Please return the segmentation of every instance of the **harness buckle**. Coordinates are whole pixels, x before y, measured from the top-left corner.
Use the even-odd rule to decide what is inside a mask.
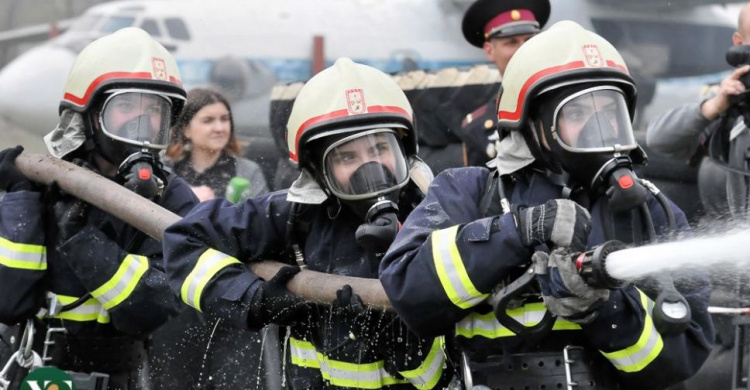
[[[564,347],[563,352],[564,364],[566,377],[567,387],[568,390],[573,390],[573,387],[579,386],[578,382],[574,381],[572,377],[572,371],[571,369],[572,365],[576,363],[577,360],[571,359],[569,351],[575,349],[579,350],[584,351],[584,347],[576,346],[569,345]]]
[[[46,332],[43,351],[42,360],[45,364],[53,359],[49,354],[49,346],[56,344],[52,339],[54,333],[61,333],[65,334],[68,331],[63,327],[48,327]]]

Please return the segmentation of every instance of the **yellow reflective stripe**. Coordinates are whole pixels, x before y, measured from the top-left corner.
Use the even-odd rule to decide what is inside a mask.
[[[444,344],[444,337],[442,336],[434,339],[430,350],[424,362],[418,368],[411,370],[398,372],[411,383],[415,387],[419,389],[431,389],[435,387],[442,375],[446,358],[443,350]]]
[[[310,342],[290,338],[289,340],[292,364],[302,367],[319,368],[322,377],[332,385],[336,386],[363,389],[379,389],[385,386],[410,383],[406,380],[400,379],[391,376],[384,368],[384,361],[380,360],[375,362],[360,364],[338,361],[331,359],[317,351]]]
[[[10,268],[41,271],[47,269],[46,254],[46,246],[42,245],[24,244],[13,242],[0,236],[0,264]]]
[[[103,307],[108,310],[118,305],[130,296],[138,283],[147,270],[149,265],[147,257],[129,254],[127,255],[115,274],[111,279],[91,293],[93,297],[100,301]]]
[[[456,240],[458,229],[458,225],[452,227],[440,230],[433,231],[431,237],[433,259],[438,276],[442,286],[447,295],[453,304],[463,309],[470,308],[485,300],[488,294],[483,294],[477,290],[469,277],[464,265],[456,244]]]
[[[85,322],[94,321],[105,324],[110,322],[109,314],[95,298],[90,298],[79,306],[73,309],[61,312],[55,315],[51,315],[50,318],[69,320],[79,322]],[[71,296],[60,295],[52,293],[48,293],[48,297],[52,299],[56,297],[59,305],[65,305],[75,302],[79,298]]]
[[[317,358],[317,353],[312,343],[300,340],[290,337],[289,339],[292,364],[302,367],[309,368],[321,368]]]
[[[490,339],[515,336],[516,334],[507,328],[500,324],[493,312],[481,314],[476,312],[472,312],[456,324],[456,335],[468,338],[472,338],[476,336],[480,336]],[[547,312],[542,302],[536,302],[527,304],[519,308],[506,310],[508,315],[525,326],[533,326],[539,323]],[[558,317],[551,330],[581,330],[581,325],[563,319]]]
[[[202,292],[212,277],[222,269],[233,264],[241,264],[239,260],[223,253],[209,248],[200,256],[197,263],[185,280],[181,288],[181,297],[184,302],[202,312],[200,305]]]
[[[611,352],[600,351],[618,370],[626,372],[637,372],[642,370],[646,367],[659,355],[663,348],[663,340],[661,336],[655,328],[651,315],[650,315],[653,308],[653,303],[642,291],[638,290],[641,300],[641,304],[644,309],[644,326],[640,336],[636,343],[624,349]]]

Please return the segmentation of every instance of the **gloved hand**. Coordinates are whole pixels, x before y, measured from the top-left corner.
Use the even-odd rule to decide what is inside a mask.
[[[270,323],[274,323],[283,326],[291,326],[306,320],[311,314],[311,308],[306,301],[289,291],[285,286],[301,269],[297,266],[285,266],[279,270],[275,276],[268,281],[263,283],[254,294],[250,306],[250,311],[248,320],[250,327],[255,328],[259,325],[263,326]]]
[[[539,251],[534,253],[532,259],[536,277],[541,287],[544,303],[547,309],[552,313],[573,322],[585,324],[591,322],[596,316],[598,308],[609,299],[610,290],[606,289],[598,289],[588,286],[577,272],[569,251],[563,247],[554,250],[549,254]]]
[[[52,207],[58,230],[56,241],[56,246],[59,248],[84,227],[87,223],[89,206],[87,202],[73,196],[65,194],[59,187],[55,181],[50,186],[49,192],[50,194],[49,198],[55,199]]]
[[[331,311],[335,321],[348,327],[350,334],[357,339],[374,336],[377,332],[376,325],[381,316],[380,314],[375,312],[364,305],[359,295],[354,294],[350,285],[345,285],[336,292],[336,297],[331,305]]]
[[[396,213],[384,213],[375,219],[370,223],[366,223],[359,226],[356,231],[355,236],[357,243],[363,248],[375,253],[385,253],[394,240],[400,228]]]
[[[531,207],[517,206],[514,211],[517,218],[517,227],[520,238],[523,245],[532,248],[548,243],[558,247],[570,248],[575,251],[581,251],[585,250],[591,226],[589,212],[581,206],[570,200],[559,199],[548,201],[542,205]]]
[[[32,191],[38,188],[27,178],[20,171],[15,164],[15,160],[24,150],[23,146],[19,145],[14,148],[9,148],[0,152],[0,189],[9,192],[23,191],[21,190]]]

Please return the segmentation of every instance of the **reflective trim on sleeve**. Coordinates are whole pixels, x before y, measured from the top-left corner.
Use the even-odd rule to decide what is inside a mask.
[[[453,304],[463,309],[470,308],[485,300],[488,294],[483,294],[477,290],[469,277],[464,265],[456,244],[456,240],[458,229],[458,225],[452,227],[440,230],[433,231],[431,237],[433,259],[439,279],[445,292]]]
[[[402,371],[398,372],[418,389],[433,389],[441,378],[446,358],[443,348],[444,346],[444,337],[441,336],[434,339],[430,350],[427,356],[421,365],[414,370]]]
[[[2,237],[0,237],[0,264],[10,268],[30,270],[41,271],[47,269],[46,252],[46,247],[42,245],[24,244],[16,243]]]
[[[654,303],[639,289],[641,304],[644,309],[644,325],[640,336],[636,343],[624,349],[611,352],[600,351],[618,370],[626,372],[637,372],[642,370],[650,364],[659,355],[663,348],[663,340],[661,336],[655,328],[651,315]]]
[[[142,277],[149,267],[148,259],[144,256],[128,254],[124,259],[116,273],[111,279],[91,293],[93,297],[100,301],[104,308],[109,310],[118,305],[129,297]]]
[[[210,280],[220,271],[224,268],[234,264],[242,264],[235,258],[213,249],[207,249],[199,258],[197,263],[185,280],[181,289],[181,297],[184,302],[197,310],[202,311],[200,305],[202,292]]]
[[[472,312],[456,324],[456,334],[461,337],[472,338],[478,336],[491,339],[516,336],[512,331],[500,324],[493,311],[483,314]],[[527,304],[520,308],[514,309],[509,309],[506,311],[509,316],[528,327],[538,324],[542,319],[547,310],[541,301]],[[552,330],[581,330],[580,325],[563,319],[558,317],[554,325]]]
[[[90,298],[78,307],[51,315],[49,315],[49,318],[53,318],[81,322],[86,322],[95,321],[99,323],[105,324],[110,322],[110,317],[106,309],[105,310],[98,300],[94,298]],[[61,295],[48,292],[46,297],[51,300],[57,299],[57,305],[65,305],[70,304],[78,300],[78,297]]]
[[[290,338],[289,342],[292,364],[302,367],[319,369],[324,379],[334,386],[362,389],[380,389],[385,386],[400,384],[409,384],[407,380],[395,378],[384,369],[384,361],[380,360],[375,362],[359,364],[333,360],[317,351],[311,342]]]

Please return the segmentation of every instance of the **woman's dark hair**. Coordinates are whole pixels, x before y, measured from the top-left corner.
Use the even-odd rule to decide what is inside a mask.
[[[166,155],[174,162],[182,160],[186,154],[185,145],[189,142],[185,135],[185,131],[194,117],[203,107],[216,103],[222,103],[227,109],[229,113],[230,127],[230,139],[223,150],[233,156],[240,156],[242,152],[239,142],[235,136],[234,123],[230,106],[226,98],[219,92],[211,89],[203,88],[196,88],[189,91],[187,95],[187,101],[182,111],[172,127],[171,131],[170,144],[166,151]]]

